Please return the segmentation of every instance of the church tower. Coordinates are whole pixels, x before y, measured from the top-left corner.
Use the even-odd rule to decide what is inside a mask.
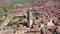
[[[27,10],[27,23],[29,28],[31,28],[32,24],[33,24],[32,13],[30,10]]]

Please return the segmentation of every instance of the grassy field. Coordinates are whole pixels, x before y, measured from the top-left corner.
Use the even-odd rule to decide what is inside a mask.
[[[14,6],[9,6],[7,9],[10,11],[12,11],[14,8]]]
[[[3,11],[1,7],[0,9],[0,18],[4,17],[3,16],[3,12],[1,11]]]
[[[2,12],[2,8],[0,8],[0,19],[4,16],[3,15]],[[2,23],[2,21],[0,20],[0,26]]]

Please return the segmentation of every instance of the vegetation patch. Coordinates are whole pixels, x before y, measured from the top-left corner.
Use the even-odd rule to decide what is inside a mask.
[[[14,8],[14,6],[9,6],[7,9],[10,11],[12,11]]]
[[[38,13],[34,13],[33,16],[35,19],[39,19],[37,18],[41,15]]]

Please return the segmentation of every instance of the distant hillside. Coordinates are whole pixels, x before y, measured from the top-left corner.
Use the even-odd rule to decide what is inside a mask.
[[[21,2],[29,2],[40,1],[48,1],[46,0],[0,0],[0,4],[5,3],[11,3],[18,2],[16,3]]]
[[[16,4],[29,4],[36,1],[48,1],[46,0],[0,0],[0,5],[6,5],[13,4],[11,5]],[[60,1],[60,0],[53,0],[56,1]]]

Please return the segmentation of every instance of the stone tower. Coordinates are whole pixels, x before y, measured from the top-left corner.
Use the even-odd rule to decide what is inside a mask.
[[[33,24],[32,13],[30,10],[27,10],[27,24],[30,29],[32,25]]]

